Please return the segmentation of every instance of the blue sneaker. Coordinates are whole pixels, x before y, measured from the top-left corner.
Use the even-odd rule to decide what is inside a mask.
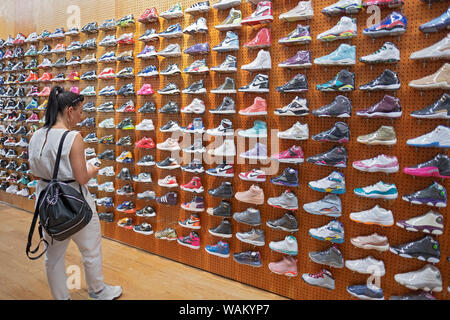
[[[204,126],[203,123],[202,118],[195,118],[192,123],[190,123],[187,127],[183,129],[184,132],[189,133],[203,133],[206,131]]]
[[[101,56],[99,60],[97,61],[102,62],[109,62],[116,61],[116,59],[115,52],[113,51],[109,52],[108,52]]]
[[[97,200],[97,205],[99,206],[103,206],[107,208],[115,206],[114,205],[114,204],[111,197],[106,197]]]
[[[335,92],[337,91],[342,92],[355,91],[355,74],[343,68],[335,77],[335,78],[323,84],[318,84],[316,87],[317,90],[327,92]]]
[[[210,253],[210,254],[218,256],[224,258],[228,258],[229,256],[229,247],[228,243],[221,241],[220,241],[215,245],[207,245],[205,248],[206,252]]]
[[[327,224],[318,228],[313,228],[309,229],[309,235],[314,238],[318,240],[325,241],[329,241],[333,243],[344,243],[344,228],[341,222],[337,221],[338,220],[334,220]]]
[[[37,101],[33,99],[25,108],[25,110],[37,110],[38,106],[39,106]]]
[[[149,77],[158,75],[158,71],[155,65],[150,65],[146,67],[140,72],[138,74],[139,77]]]
[[[372,284],[370,287],[366,285],[352,285],[347,287],[347,292],[348,292],[353,296],[363,300],[384,300],[384,294],[382,289],[374,286]]]
[[[171,38],[180,37],[183,35],[181,25],[178,23],[174,25],[171,25],[164,31],[158,34],[158,36],[165,38]]]
[[[341,44],[336,50],[329,54],[315,59],[313,63],[320,65],[356,65],[356,46],[351,46],[347,44]]]
[[[125,201],[117,207],[117,210],[120,212],[130,213],[134,213],[136,210],[134,203],[129,201]]]
[[[99,91],[101,92],[97,95],[102,96],[113,96],[117,95],[117,91],[116,93],[114,86],[108,86]]]
[[[446,12],[445,12],[440,16],[426,23],[422,24],[419,28],[419,30],[425,33],[436,32],[437,32],[444,29],[449,29],[450,27],[450,7],[449,7]]]
[[[384,19],[378,24],[376,24],[369,28],[365,28],[363,31],[363,34],[371,37],[394,36],[400,36],[406,32],[407,24],[407,18],[399,12],[393,11],[389,16]]]
[[[388,184],[381,181],[373,185],[365,187],[359,188],[354,189],[354,193],[359,196],[367,198],[392,200],[397,199],[398,195],[398,191],[395,184]]]

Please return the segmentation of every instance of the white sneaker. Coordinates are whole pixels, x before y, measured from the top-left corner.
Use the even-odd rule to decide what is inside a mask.
[[[159,179],[158,181],[158,185],[160,186],[169,188],[178,187],[178,184],[175,176],[171,176],[169,175],[162,179]]]
[[[101,122],[100,121],[99,128],[115,128],[114,119],[115,118],[109,118],[107,119],[106,119]]]
[[[219,0],[219,1],[211,6],[215,9],[221,10],[225,10],[228,9],[232,7],[238,6],[241,4],[241,0]]]
[[[385,42],[380,49],[366,56],[360,57],[359,61],[370,64],[377,63],[395,63],[400,61],[400,51],[393,42]]]
[[[307,140],[309,137],[309,129],[308,124],[301,124],[298,120],[292,127],[284,131],[278,132],[277,136],[281,139],[302,140]]]
[[[201,100],[197,98],[194,98],[192,102],[187,106],[181,109],[181,112],[187,114],[193,114],[191,113],[198,114],[202,114],[204,113],[206,108],[204,102]]]
[[[354,189],[354,193],[359,196],[367,198],[393,200],[398,198],[398,192],[395,184],[388,184],[380,181],[376,183],[376,184],[360,188]]]
[[[183,30],[183,33],[204,33],[208,32],[207,22],[205,18],[201,17],[198,19],[197,19],[194,23],[187,27]]]
[[[252,62],[241,67],[242,70],[255,71],[269,70],[272,68],[272,64],[270,52],[262,49],[258,52],[256,59]]]
[[[442,279],[441,274],[438,268],[430,264],[426,264],[423,268],[412,272],[402,273],[394,275],[394,279],[400,284],[410,289],[415,290],[419,290],[441,292],[442,290]]]
[[[113,300],[119,298],[122,294],[122,288],[119,286],[114,286],[106,285],[105,283],[105,288],[99,293],[97,294],[89,292],[89,300]]]
[[[147,190],[142,193],[138,193],[137,196],[138,200],[139,199],[153,200],[156,199],[156,195],[154,191],[150,190]]]
[[[17,194],[18,190],[18,186],[14,184],[12,185],[10,185],[6,190],[7,193],[10,193]]]
[[[115,191],[114,184],[113,182],[109,181],[110,182],[106,182],[100,185],[98,185],[98,190],[101,191],[109,192],[113,192]]]
[[[321,192],[329,192],[335,194],[341,194],[345,193],[345,178],[343,174],[337,171],[333,171],[330,175],[319,180],[314,181],[310,181],[308,184],[311,189]]]
[[[345,260],[345,266],[349,269],[356,272],[364,274],[370,274],[381,277],[385,275],[385,268],[383,260],[377,260],[371,256],[367,256],[367,257],[363,259],[351,260]]]
[[[169,9],[161,13],[160,12],[160,17],[164,18],[165,19],[169,19],[180,18],[184,15],[183,14],[182,8],[180,3],[178,3],[174,5]]]
[[[148,131],[153,131],[155,128],[152,120],[150,119],[144,119],[140,124],[136,125],[135,130]]]
[[[442,125],[438,125],[432,132],[412,139],[407,140],[407,145],[418,147],[431,147],[450,148],[450,127],[446,127]]]
[[[362,9],[361,0],[339,0],[339,1],[323,9],[322,12],[323,13],[330,16],[333,16],[341,14],[355,14],[361,11]]]
[[[88,184],[87,182],[88,187],[98,187],[98,183],[96,178],[91,178],[88,182]]]
[[[362,160],[353,162],[353,167],[358,170],[365,172],[375,172],[394,173],[399,171],[399,163],[397,157],[393,156],[392,158],[386,155],[382,154],[370,159]]]
[[[443,219],[443,215],[432,210],[423,215],[415,217],[405,220],[397,221],[396,225],[409,231],[421,232],[439,235],[443,234],[444,226]]]
[[[450,32],[447,36],[438,42],[428,47],[418,51],[414,52],[410,55],[410,60],[431,59],[450,59]]]
[[[236,148],[233,139],[225,139],[225,140],[222,145],[216,148],[207,150],[209,155],[215,156],[228,157],[235,156],[236,154]]]
[[[22,189],[16,193],[19,196],[28,197],[30,195],[29,190],[28,188],[24,188]]]
[[[170,151],[176,151],[180,150],[180,147],[178,143],[175,139],[169,138],[167,140],[162,143],[157,144],[157,149],[161,150]]]
[[[355,20],[345,16],[340,18],[340,20],[334,27],[318,35],[317,39],[321,41],[332,41],[336,40],[354,38],[357,34],[357,26]]]
[[[141,173],[136,176],[133,177],[133,181],[138,182],[147,183],[151,183],[152,181],[151,174],[149,173]]]
[[[99,170],[98,174],[101,175],[110,176],[114,176],[115,174],[113,166],[108,166],[106,167],[105,167]]]
[[[290,255],[297,255],[298,253],[298,247],[297,240],[294,236],[290,235],[287,235],[284,240],[276,242],[272,240],[269,244],[269,248],[274,251]]]
[[[28,143],[24,140],[22,139],[14,145],[17,147],[21,147],[24,148],[28,147]]]
[[[313,6],[312,7],[312,2],[311,0],[309,1],[299,1],[298,5],[296,7],[289,11],[280,15],[279,18],[280,20],[284,20],[289,22],[294,21],[303,20],[307,20],[311,19],[314,15]]]
[[[376,205],[376,206],[369,210],[357,212],[350,213],[350,219],[356,222],[367,224],[374,224],[382,226],[391,226],[394,224],[394,220],[393,215],[391,210],[387,210]]]
[[[95,149],[93,148],[86,148],[85,151],[85,155],[86,159],[88,157],[95,157],[96,155]]]

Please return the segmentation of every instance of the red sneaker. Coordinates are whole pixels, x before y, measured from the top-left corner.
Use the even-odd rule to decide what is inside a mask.
[[[239,114],[248,116],[257,115],[267,115],[267,104],[266,100],[260,97],[256,97],[253,104],[247,108],[239,111]]]
[[[284,163],[303,163],[304,161],[304,157],[303,152],[301,147],[293,146],[291,148],[278,154],[270,156],[272,160],[275,160]]]
[[[239,174],[239,178],[245,181],[262,182],[266,181],[266,176],[265,172],[259,169],[252,169],[251,171],[247,172],[243,172]]]
[[[252,13],[253,14],[248,17],[247,17],[241,21],[242,26],[243,25],[247,24],[248,25],[254,25],[258,24],[269,23],[273,21],[272,6],[272,2],[270,1],[262,1],[258,3],[256,11]]]
[[[153,7],[150,9],[146,9],[146,10],[138,19],[139,22],[144,23],[156,21],[158,18],[157,8]]]
[[[13,51],[11,50],[7,50],[3,58],[5,59],[12,58],[13,54]]]
[[[40,97],[48,97],[50,95],[51,89],[50,87],[46,87],[37,95]]]
[[[123,112],[136,112],[135,106],[133,105],[128,105],[124,110]]]
[[[271,34],[269,29],[267,28],[261,28],[254,39],[244,44],[244,47],[256,49],[259,48],[266,48],[271,46]]]
[[[114,79],[115,77],[115,73],[113,69],[111,68],[105,68],[98,76],[99,79]]]
[[[386,7],[393,8],[400,7],[404,4],[404,0],[368,0],[361,4],[365,7],[368,7],[373,5],[381,7]]]
[[[139,148],[151,149],[156,147],[154,141],[150,138],[144,137],[139,141],[135,143],[136,147]]]
[[[154,94],[154,90],[152,88],[151,84],[144,84],[141,89],[137,92],[137,95],[150,95]]]
[[[38,81],[38,77],[37,74],[31,71],[30,74],[25,81],[26,82],[34,82]]]
[[[38,79],[38,82],[50,82],[52,78],[52,77],[51,73],[46,73],[48,72],[44,73],[41,77],[41,78]]]
[[[67,76],[66,81],[79,81],[80,79],[80,75],[77,71],[73,71]]]
[[[194,176],[189,183],[181,185],[180,188],[183,190],[191,192],[200,193],[204,192],[204,189],[202,185],[200,177]]]

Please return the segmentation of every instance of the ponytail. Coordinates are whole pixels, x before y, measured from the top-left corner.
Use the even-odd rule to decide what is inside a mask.
[[[58,114],[63,113],[65,109],[71,106],[75,107],[80,103],[84,101],[84,96],[68,91],[64,91],[63,87],[55,86],[51,91],[49,97],[45,114],[45,121],[44,128],[51,129],[55,124],[57,120]]]

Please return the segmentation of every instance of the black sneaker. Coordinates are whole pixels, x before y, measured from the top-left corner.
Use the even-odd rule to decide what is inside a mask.
[[[296,169],[288,167],[284,171],[281,175],[277,177],[271,178],[271,183],[278,185],[294,187],[299,185],[298,180],[298,172]]]
[[[130,146],[132,145],[131,138],[130,136],[123,136],[125,137],[121,137],[116,143],[116,145],[121,146]]]
[[[240,88],[239,87],[239,91],[244,92],[269,92],[269,79],[267,75],[261,74],[257,74],[251,83],[247,85]]]
[[[116,191],[117,194],[119,195],[130,196],[134,195],[134,189],[132,185],[128,184],[126,185],[125,185],[121,188]]]
[[[301,74],[297,74],[295,77],[288,82],[282,86],[277,87],[276,90],[279,92],[304,92],[308,90],[308,84],[305,75]]]
[[[16,170],[17,166],[17,162],[16,161],[13,161],[9,162],[7,166],[6,165],[5,169],[10,170]]]
[[[207,213],[210,215],[224,217],[231,217],[232,215],[232,210],[231,203],[227,201],[223,200],[222,200],[219,206],[218,206],[214,208],[209,208],[207,209]]]
[[[128,117],[128,118],[123,119],[117,126],[117,129],[123,129],[124,127],[133,126],[133,124],[132,119]]]
[[[21,113],[15,120],[16,122],[23,121],[27,120],[27,117],[25,113]]]
[[[335,78],[326,83],[316,85],[316,89],[320,91],[329,92],[339,91],[346,92],[355,90],[355,74],[343,68],[335,77]]]
[[[365,91],[388,90],[396,90],[400,89],[400,81],[398,77],[398,74],[388,69],[387,68],[384,72],[375,79],[368,83],[363,85],[359,86],[359,90]]]
[[[347,152],[345,148],[340,146],[334,148],[329,151],[310,157],[306,159],[309,162],[321,166],[335,166],[333,167],[343,168],[347,166],[347,162],[348,158],[347,156]]]
[[[225,96],[221,104],[215,109],[209,110],[210,113],[215,114],[232,114],[236,113],[234,100],[231,97]]]
[[[164,95],[179,94],[180,92],[179,88],[178,87],[175,83],[168,83],[165,87],[157,91],[159,94]]]
[[[332,128],[328,130],[312,136],[312,139],[316,141],[323,142],[333,142],[344,143],[349,142],[350,138],[350,130],[347,124],[343,122],[336,122]]]
[[[142,107],[138,109],[138,112],[141,113],[156,113],[156,107],[154,102],[149,102],[147,101]]]
[[[234,168],[232,164],[223,163],[217,166],[218,167],[212,168],[207,170],[206,173],[213,176],[224,177],[230,177],[230,178],[234,177]]]
[[[113,222],[114,220],[114,213],[106,212],[100,212],[99,214],[98,212],[99,219],[107,222]]]
[[[208,190],[208,193],[213,196],[223,198],[232,198],[234,193],[233,192],[232,184],[229,182],[222,182],[222,184],[218,187],[217,188]]]
[[[81,30],[81,32],[88,34],[98,33],[98,27],[97,22],[93,22],[86,24]]]
[[[66,63],[67,63],[66,57],[63,57],[59,59],[52,65],[52,67],[57,68],[59,68],[66,67]]]
[[[156,163],[156,165],[158,168],[172,170],[180,167],[179,163],[174,159],[169,156],[170,157],[168,157],[162,161]]]
[[[204,172],[204,168],[201,162],[202,161],[194,160],[186,166],[181,166],[181,169],[184,171],[192,173],[202,173]]]
[[[92,71],[88,71],[83,74],[80,78],[80,80],[84,80],[89,81],[96,80],[97,78],[96,71],[94,70]]]
[[[447,203],[447,193],[445,188],[441,185],[434,181],[430,186],[424,189],[402,197],[402,199],[413,204],[420,204],[418,205],[425,204],[431,206],[442,207],[446,207]]]
[[[137,162],[138,167],[139,166],[150,166],[155,165],[155,161],[153,156],[151,155],[146,155],[141,159]]]
[[[390,251],[403,257],[408,258],[415,258],[432,263],[438,263],[440,260],[440,244],[433,237],[429,235],[419,240],[403,244],[396,246],[390,246]]]
[[[294,232],[298,231],[298,222],[294,214],[288,212],[279,219],[275,220],[268,220],[266,223],[267,226],[273,229],[286,231],[289,232]]]
[[[97,47],[96,43],[96,39],[94,37],[93,39],[89,39],[85,41],[82,45],[82,49],[96,49]]]
[[[179,68],[177,64],[169,64],[167,68],[160,72],[161,75],[165,75],[166,76],[170,75],[181,74],[181,70]]]
[[[450,119],[450,94],[444,93],[437,101],[430,105],[420,110],[414,111],[411,114],[411,116],[416,118],[433,119],[439,118],[440,119]]]
[[[205,88],[203,80],[198,80],[200,81],[195,82],[183,90],[183,94],[201,94],[206,93],[206,88]]]
[[[176,121],[171,120],[166,123],[166,124],[161,127],[160,126],[160,131],[163,132],[171,132],[182,131],[182,129]]]
[[[95,112],[96,110],[95,104],[93,102],[89,102],[87,103],[82,107],[82,111],[85,112]]]
[[[98,155],[98,159],[109,160],[115,160],[115,155],[114,150],[108,149]]]
[[[248,265],[255,267],[261,267],[262,265],[260,252],[256,251],[245,251],[247,252],[242,252],[233,254],[233,258],[236,263]]]
[[[118,179],[123,180],[132,180],[130,170],[127,168],[125,167],[121,169],[121,170],[117,176]]]
[[[342,95],[338,95],[331,103],[320,108],[312,111],[312,115],[320,117],[350,117],[352,110],[352,105],[350,100],[346,97]]]
[[[428,161],[419,164],[413,167],[408,167],[404,168],[404,173],[412,175],[425,176],[434,176],[440,178],[450,178],[450,157],[444,154],[437,154],[434,158]]]
[[[161,108],[159,109],[159,113],[172,114],[176,114],[180,112],[179,107],[177,103],[172,101],[169,101],[168,103]]]
[[[112,102],[106,102],[97,107],[97,112],[115,112],[114,105]]]
[[[134,86],[134,85],[135,84],[131,83],[123,86],[117,93],[118,95],[125,96],[135,95]]]
[[[223,219],[220,225],[215,228],[211,228],[208,230],[210,234],[211,234],[218,237],[227,238],[231,238],[232,236],[232,226],[229,220],[227,219]]]
[[[147,218],[156,216],[156,213],[155,211],[152,207],[148,206],[147,206],[142,209],[136,211],[136,215],[140,217],[144,217]]]

